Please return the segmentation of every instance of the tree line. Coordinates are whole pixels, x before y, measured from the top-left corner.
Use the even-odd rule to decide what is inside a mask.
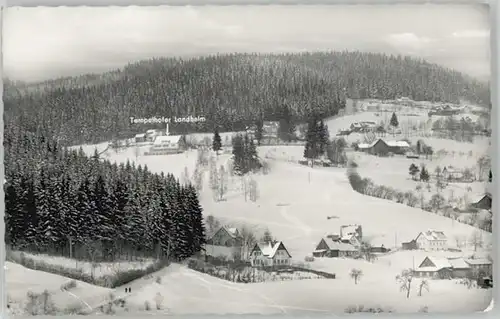
[[[5,136],[5,207],[6,243],[17,249],[47,253],[85,259],[113,260],[117,258],[138,256],[182,260],[200,251],[205,240],[202,212],[195,189],[192,185],[181,185],[173,175],[155,174],[149,171],[147,167],[136,166],[130,162],[118,164],[103,160],[96,154],[92,157],[86,156],[82,149],[76,150],[60,147],[56,141],[29,133],[15,127],[10,127]]]
[[[46,136],[58,136],[67,144],[95,143],[144,131],[145,127],[131,126],[129,116],[139,117],[162,116],[168,117],[193,115],[206,116],[206,122],[173,125],[172,129],[181,134],[188,131],[200,131],[211,132],[217,126],[226,131],[237,131],[256,121],[279,121],[283,118],[292,118],[298,122],[305,122],[313,111],[321,113],[323,118],[337,114],[345,105],[346,97],[390,99],[405,96],[418,100],[457,102],[461,98],[488,106],[490,97],[488,84],[479,82],[460,73],[417,59],[399,56],[357,52],[317,52],[294,54],[231,54],[184,59],[180,58],[168,58],[154,59],[131,64],[119,70],[97,76],[88,76],[50,81],[29,86],[7,81],[4,92],[6,121],[21,124],[29,131],[42,133]],[[287,136],[286,125],[282,125],[282,135]]]

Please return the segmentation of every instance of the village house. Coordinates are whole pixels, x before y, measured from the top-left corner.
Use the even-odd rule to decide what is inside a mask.
[[[243,239],[239,232],[237,228],[231,228],[224,226],[222,226],[211,235],[207,240],[205,247],[205,253],[207,256],[218,257],[224,257],[230,259],[241,258],[242,254]]]
[[[481,197],[473,202],[471,205],[473,207],[478,209],[482,209],[491,211],[492,207],[492,197],[490,193],[486,193]]]
[[[290,266],[292,257],[284,245],[282,241],[272,242],[260,243],[256,244],[249,254],[252,267],[281,267]]]
[[[417,243],[418,249],[427,250],[443,250],[447,248],[447,242],[448,240],[444,232],[435,230],[429,230],[424,232],[420,232],[415,239]]]
[[[386,156],[390,154],[390,153],[395,154],[403,155],[410,149],[410,145],[405,141],[384,141],[383,139],[379,139],[369,144],[362,143],[357,146],[358,150],[374,155],[379,156]]]
[[[141,134],[136,134],[134,138],[136,144],[137,143],[141,143],[146,142],[146,134],[144,133],[139,133]]]
[[[186,142],[184,136],[180,135],[173,136],[169,135],[163,136],[157,136],[154,141],[152,146],[147,154],[150,155],[178,154],[184,152],[186,148]]]
[[[450,167],[444,167],[442,170],[441,175],[445,180],[450,181],[460,180],[464,178],[463,173],[461,170],[453,168],[454,167],[448,166]]]
[[[313,253],[313,257],[327,257],[331,258],[340,257],[355,257],[359,256],[359,250],[353,245],[349,243],[342,242],[339,235],[330,235],[321,239],[321,240]]]
[[[435,257],[427,256],[416,269],[413,270],[414,275],[417,277],[421,277],[441,279],[458,278],[462,278],[466,276],[471,270],[468,264],[461,258],[439,258]]]

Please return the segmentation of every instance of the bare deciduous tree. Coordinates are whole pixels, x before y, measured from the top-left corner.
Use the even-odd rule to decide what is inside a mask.
[[[419,291],[418,296],[422,296],[422,292],[425,288],[426,291],[429,291],[429,282],[426,280],[424,279],[420,281],[419,287]]]
[[[250,179],[249,184],[248,182],[249,190],[249,196],[250,200],[254,202],[258,200],[259,195],[258,191],[258,187],[257,183],[254,179]]]
[[[228,188],[228,176],[224,166],[221,165],[220,168],[217,173],[217,184],[216,189],[217,193],[218,201],[220,201],[224,200],[224,196],[226,195]]]
[[[245,225],[241,228],[240,235],[242,239],[242,255],[244,259],[248,259],[250,252],[253,248],[257,242],[257,240],[255,234],[255,227],[247,225]]]
[[[400,275],[396,276],[396,280],[400,285],[400,289],[401,291],[406,293],[406,297],[409,298],[410,296],[411,289],[411,285],[413,278],[413,271],[410,269],[406,269],[408,270],[403,270]]]
[[[191,181],[189,177],[189,172],[187,166],[185,166],[184,170],[181,176],[181,182],[183,185],[187,185],[190,184]]]
[[[350,277],[354,279],[355,284],[357,284],[360,279],[361,278],[363,274],[362,270],[358,269],[351,269],[350,276]]]
[[[477,251],[477,248],[481,248],[483,245],[482,235],[480,231],[479,230],[475,230],[477,231],[474,231],[469,240],[469,244],[474,247],[474,251]]]

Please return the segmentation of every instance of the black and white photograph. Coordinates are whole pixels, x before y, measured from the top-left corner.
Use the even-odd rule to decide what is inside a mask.
[[[297,5],[34,7],[7,7],[2,11],[2,32],[4,127],[4,239],[6,312],[10,317],[80,315],[300,315],[362,313],[473,313],[488,310],[493,298],[493,266],[492,203],[493,185],[492,156],[490,7],[482,4],[441,4]]]

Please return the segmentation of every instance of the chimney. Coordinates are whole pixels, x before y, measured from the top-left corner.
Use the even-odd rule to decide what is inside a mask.
[[[167,122],[166,127],[166,133],[165,131],[166,136],[169,136],[169,125]]]

